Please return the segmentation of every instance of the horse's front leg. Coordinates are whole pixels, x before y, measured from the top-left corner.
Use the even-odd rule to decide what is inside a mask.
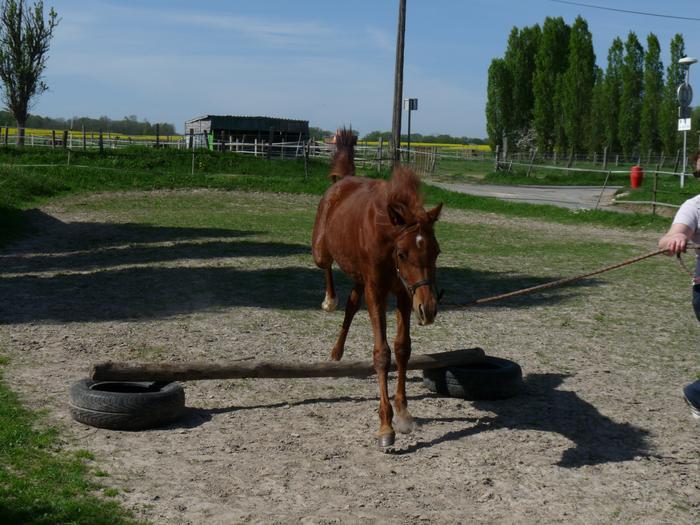
[[[378,378],[380,401],[379,413],[380,421],[380,428],[378,434],[378,443],[380,447],[389,447],[395,442],[395,434],[392,424],[393,412],[388,393],[388,374],[391,363],[391,353],[386,338],[386,293],[379,293],[368,285],[365,289],[366,302],[373,329],[374,339],[373,364]]]
[[[413,418],[407,408],[406,391],[406,374],[407,366],[411,353],[410,324],[411,308],[411,300],[407,293],[401,291],[397,296],[397,334],[394,343],[394,350],[397,366],[397,387],[394,400],[394,404],[396,415],[395,427],[398,432],[405,433],[411,433],[415,428],[415,423]]]

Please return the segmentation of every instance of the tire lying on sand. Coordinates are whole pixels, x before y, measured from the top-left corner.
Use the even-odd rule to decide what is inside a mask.
[[[70,392],[70,412],[73,419],[90,426],[115,430],[139,430],[161,426],[172,422],[181,417],[185,409],[185,397],[183,387],[177,383],[103,381],[99,382],[83,379],[73,385]]]
[[[423,386],[431,391],[449,396],[469,400],[493,400],[506,399],[517,395],[522,386],[522,369],[517,363],[506,359],[491,356],[487,356],[483,362],[465,366],[440,368],[423,370]]]

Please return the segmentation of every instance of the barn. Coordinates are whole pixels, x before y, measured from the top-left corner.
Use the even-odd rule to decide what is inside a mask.
[[[249,143],[255,141],[269,143],[306,141],[309,137],[309,121],[257,116],[205,115],[186,121],[184,127],[185,133],[188,137],[188,145],[198,147],[207,145],[212,149],[214,143],[223,139],[227,142],[238,141],[242,143]]]

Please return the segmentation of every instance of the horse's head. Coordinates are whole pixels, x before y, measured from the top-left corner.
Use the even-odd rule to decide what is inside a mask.
[[[400,229],[395,242],[393,257],[398,278],[404,286],[412,301],[412,307],[420,325],[427,325],[433,322],[437,313],[437,306],[439,298],[436,283],[436,260],[440,252],[439,246],[434,233],[434,224],[438,219],[441,210],[442,204],[426,212],[423,208],[414,213],[401,203],[393,203],[388,206],[389,215],[391,222]]]

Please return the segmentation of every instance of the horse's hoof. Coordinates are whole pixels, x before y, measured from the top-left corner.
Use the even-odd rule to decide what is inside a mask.
[[[385,434],[378,436],[377,440],[379,448],[385,448],[389,447],[393,445],[395,441],[395,433],[391,433]]]
[[[337,297],[330,298],[327,295],[322,303],[322,309],[327,312],[332,312],[336,310],[338,304],[338,300]]]
[[[410,414],[406,417],[395,417],[393,425],[396,431],[403,434],[409,434],[413,432],[417,428],[417,424]]]

